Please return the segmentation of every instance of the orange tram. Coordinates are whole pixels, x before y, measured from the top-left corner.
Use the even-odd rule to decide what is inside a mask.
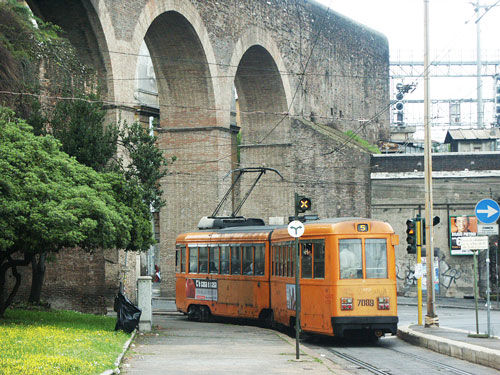
[[[304,223],[305,231],[299,242],[300,261],[301,331],[310,333],[342,337],[360,333],[376,338],[388,333],[395,335],[397,330],[397,305],[395,255],[394,245],[398,244],[399,239],[389,224],[378,220],[359,218],[333,218]],[[272,326],[276,324],[294,327],[296,317],[294,240],[288,233],[286,226],[272,226],[258,225],[199,230],[178,235],[176,243],[176,308],[193,320],[208,321],[212,315],[226,317],[260,319]]]

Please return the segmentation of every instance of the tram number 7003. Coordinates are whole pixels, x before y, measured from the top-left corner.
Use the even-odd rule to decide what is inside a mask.
[[[373,307],[374,305],[374,300],[372,299],[358,299],[358,306],[368,306]]]

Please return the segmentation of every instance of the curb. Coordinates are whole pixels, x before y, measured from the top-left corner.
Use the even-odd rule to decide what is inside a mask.
[[[120,374],[120,371],[119,366],[125,354],[129,348],[131,343],[135,337],[137,332],[136,328],[132,333],[131,337],[127,340],[123,346],[123,349],[121,353],[117,358],[114,363],[114,369],[110,369],[106,370],[99,375],[107,375]]]
[[[499,370],[500,370],[500,351],[475,345],[439,337],[432,335],[421,333],[411,329],[409,326],[399,327],[397,335],[399,338],[413,345],[424,347],[439,353]]]

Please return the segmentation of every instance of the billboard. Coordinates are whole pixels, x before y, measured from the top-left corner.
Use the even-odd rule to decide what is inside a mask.
[[[449,216],[449,225],[450,231],[449,235],[450,243],[450,251],[451,255],[473,255],[473,252],[470,250],[462,249],[461,244],[461,239],[464,237],[470,237],[477,236],[477,217],[470,215],[463,215],[459,216]]]

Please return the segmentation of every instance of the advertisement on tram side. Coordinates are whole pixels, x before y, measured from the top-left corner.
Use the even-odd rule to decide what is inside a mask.
[[[200,300],[217,301],[218,299],[218,280],[194,279],[186,279],[186,298],[191,298]]]

